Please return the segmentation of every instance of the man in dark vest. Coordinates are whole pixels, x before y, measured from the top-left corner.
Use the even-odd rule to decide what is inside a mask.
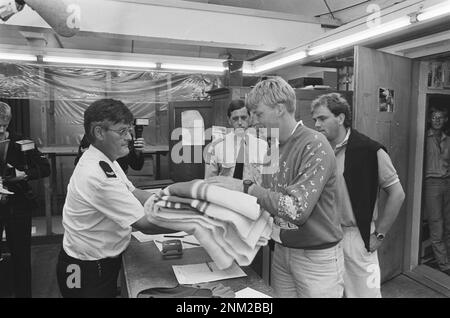
[[[351,128],[351,112],[349,104],[340,94],[332,93],[320,96],[312,102],[311,108],[316,129],[325,135],[335,152],[337,164],[338,191],[336,204],[341,217],[341,223],[344,234],[342,242],[345,262],[344,287],[344,297],[381,297],[380,288],[380,270],[377,251],[396,218],[403,202],[405,195],[396,171],[384,146]],[[377,210],[377,200],[379,188],[383,189],[388,195],[384,209]]]

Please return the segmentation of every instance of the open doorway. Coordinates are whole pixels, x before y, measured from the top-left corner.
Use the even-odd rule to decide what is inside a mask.
[[[445,119],[449,117],[450,111],[450,95],[440,94],[427,94],[424,157],[422,202],[421,221],[421,239],[419,259],[420,264],[426,265],[437,270],[444,271],[450,276],[450,265],[445,269],[443,265],[446,253],[448,261],[450,259],[450,149],[450,138],[438,133],[441,132],[448,136],[450,135],[450,121]]]

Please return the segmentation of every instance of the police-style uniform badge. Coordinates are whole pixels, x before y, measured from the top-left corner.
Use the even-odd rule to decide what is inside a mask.
[[[99,164],[102,169],[107,177],[108,178],[115,178],[117,177],[112,169],[108,163],[104,161],[99,161]]]

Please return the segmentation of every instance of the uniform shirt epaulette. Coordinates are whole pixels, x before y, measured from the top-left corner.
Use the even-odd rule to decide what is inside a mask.
[[[107,162],[103,161],[99,161],[99,164],[102,169],[107,177],[110,178],[117,178],[116,174],[114,172],[111,167]]]

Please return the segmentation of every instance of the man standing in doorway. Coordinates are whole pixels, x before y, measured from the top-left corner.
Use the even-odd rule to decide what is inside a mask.
[[[351,112],[349,104],[340,94],[333,93],[320,96],[312,102],[311,108],[316,129],[325,135],[335,152],[337,164],[338,195],[336,201],[337,208],[341,218],[341,223],[344,233],[344,237],[342,241],[345,262],[344,289],[344,297],[364,297],[377,298],[381,297],[380,286],[381,277],[377,251],[398,214],[405,196],[396,171],[387,153],[382,145],[366,136],[351,128]],[[383,189],[388,195],[384,208],[378,214],[377,207],[377,200],[379,188]]]
[[[435,108],[431,110],[431,125],[426,135],[425,179],[424,185],[425,201],[425,210],[428,221],[432,247],[434,255],[440,270],[450,275],[450,189],[450,137],[444,133],[444,127],[448,120],[448,112],[444,109]]]

